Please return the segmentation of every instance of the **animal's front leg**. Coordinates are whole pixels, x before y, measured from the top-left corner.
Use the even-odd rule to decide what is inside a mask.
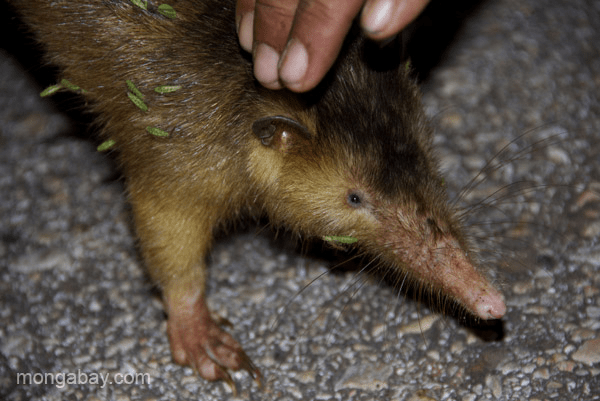
[[[235,389],[228,371],[246,370],[257,380],[259,373],[239,344],[221,328],[221,323],[212,318],[205,299],[206,265],[206,257],[209,250],[218,211],[213,209],[208,205],[197,205],[193,208],[181,204],[189,202],[182,197],[172,196],[163,190],[160,196],[136,196],[139,192],[130,189],[132,205],[142,254],[151,276],[162,287],[164,304],[168,317],[168,332],[173,359],[178,364],[191,366],[202,377],[208,380],[226,380]]]

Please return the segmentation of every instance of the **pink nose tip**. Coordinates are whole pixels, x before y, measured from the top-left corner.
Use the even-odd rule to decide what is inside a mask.
[[[496,291],[491,292],[493,293],[489,293],[477,300],[477,303],[475,307],[475,312],[478,317],[485,320],[494,319],[499,319],[503,317],[506,311],[506,307],[504,298],[502,294]]]

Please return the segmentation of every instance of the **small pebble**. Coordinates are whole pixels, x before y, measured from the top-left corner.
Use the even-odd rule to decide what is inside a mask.
[[[590,340],[586,341],[572,356],[573,360],[584,363],[588,365],[592,365],[600,362],[600,338]]]

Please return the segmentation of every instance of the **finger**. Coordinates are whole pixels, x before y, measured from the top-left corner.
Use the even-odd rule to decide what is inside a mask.
[[[299,0],[257,0],[255,8],[254,31],[254,36],[255,42],[266,43],[279,53],[282,52],[288,39],[294,17]]]
[[[240,44],[245,51],[252,52],[253,36],[253,26],[254,14],[255,0],[236,0],[236,27]]]
[[[302,92],[314,88],[330,68],[335,60],[354,18],[359,12],[364,0],[300,0],[289,40],[280,63],[279,76],[284,85],[293,91]]]
[[[287,41],[294,17],[298,0],[257,0],[255,8],[253,33],[254,39],[253,52],[255,77],[267,88],[276,89],[281,88],[277,67],[279,62],[280,57]]]
[[[367,34],[374,39],[383,39],[389,37],[398,33],[417,17],[430,1],[428,0],[367,0],[361,15],[361,25]]]

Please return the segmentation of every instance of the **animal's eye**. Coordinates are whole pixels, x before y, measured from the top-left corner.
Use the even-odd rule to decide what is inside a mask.
[[[355,208],[357,208],[361,206],[362,204],[362,200],[360,195],[354,192],[351,192],[347,197],[347,201],[349,205]]]

